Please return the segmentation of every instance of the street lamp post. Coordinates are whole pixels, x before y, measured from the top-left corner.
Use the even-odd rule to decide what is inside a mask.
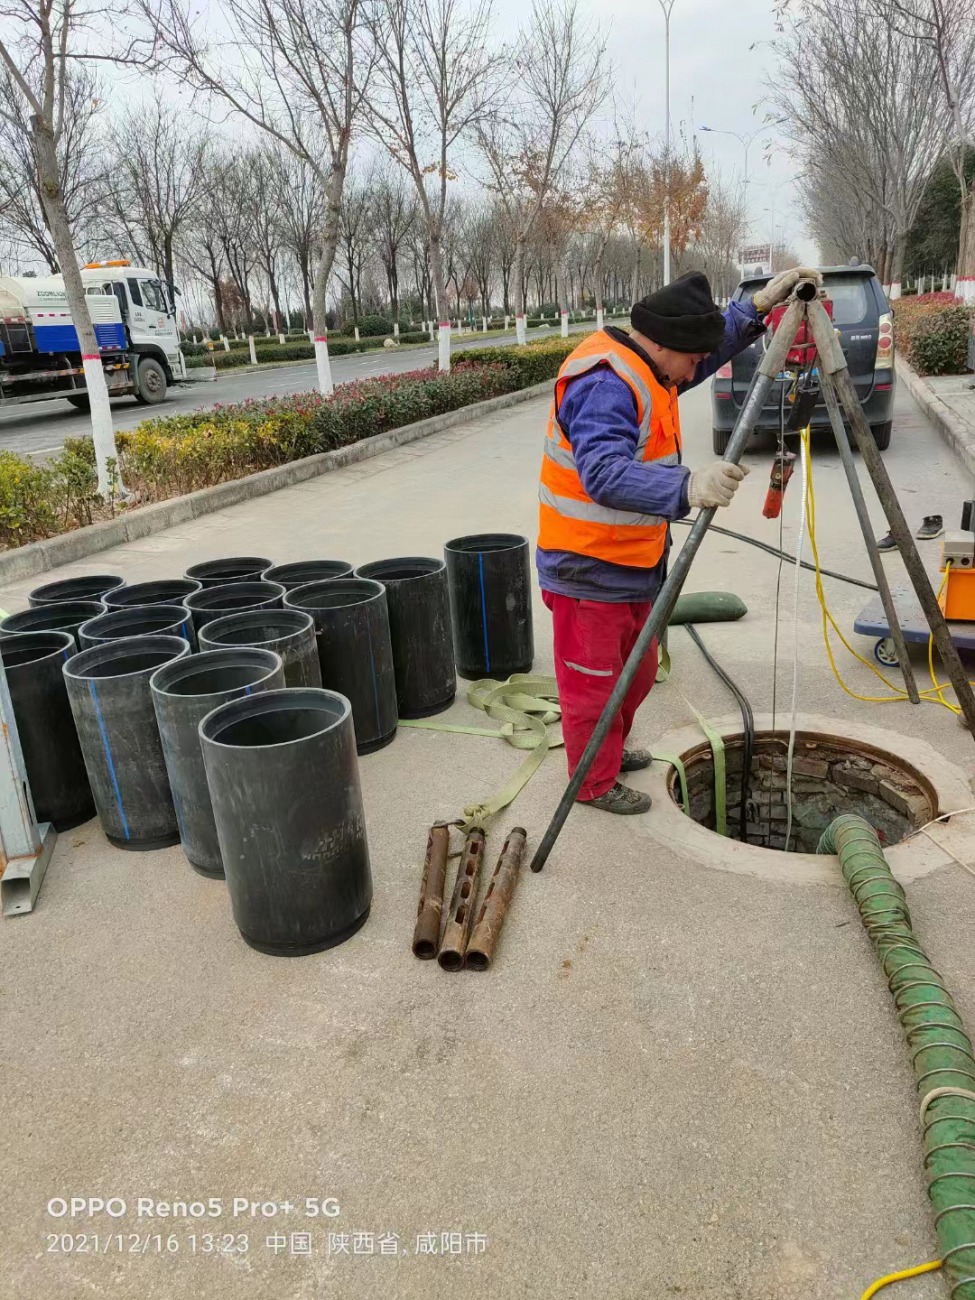
[[[748,157],[750,145],[767,127],[760,127],[747,135],[730,130],[711,128],[703,125],[700,130],[707,133],[718,134],[726,134],[735,138],[742,144],[744,151],[744,165],[743,202],[747,219],[748,169]]]
[[[670,281],[671,240],[670,229],[670,153],[671,131],[670,76],[670,19],[675,0],[658,0],[665,19],[665,143],[664,169],[665,191],[664,199],[663,266],[663,281],[666,286]]]

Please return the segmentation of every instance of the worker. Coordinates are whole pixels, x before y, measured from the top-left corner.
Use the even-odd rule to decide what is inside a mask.
[[[734,301],[722,315],[705,274],[690,272],[637,302],[631,310],[631,332],[609,326],[586,337],[560,367],[549,419],[540,479],[540,524],[536,562],[544,602],[553,615],[555,667],[561,701],[563,734],[570,774],[574,771],[662,585],[670,543],[669,521],[684,517],[691,508],[727,507],[748,470],[720,460],[696,471],[683,465],[677,396],[704,380],[764,333],[763,315],[790,296],[800,278],[822,279],[817,271],[796,267],[776,275],[752,297]],[[647,768],[653,760],[647,749],[624,747],[636,712],[654,684],[658,667],[657,644],[653,642],[577,796],[581,803],[614,813],[633,814],[650,810],[651,797],[619,781],[621,774]]]

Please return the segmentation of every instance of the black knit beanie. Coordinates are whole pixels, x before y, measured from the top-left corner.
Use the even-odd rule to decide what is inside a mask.
[[[631,309],[631,324],[638,331],[662,347],[685,353],[710,353],[716,349],[725,335],[725,319],[714,302],[708,278],[702,272],[690,272],[637,302]]]

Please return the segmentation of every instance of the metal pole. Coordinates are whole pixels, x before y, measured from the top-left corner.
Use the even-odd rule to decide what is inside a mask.
[[[671,102],[670,95],[670,19],[674,0],[659,0],[665,19],[665,178],[663,252],[663,281],[665,285],[670,283],[671,275],[670,193]]]
[[[831,322],[824,312],[813,311],[809,317],[818,354],[820,371],[831,375],[841,404],[853,429],[863,461],[867,468],[888,522],[891,534],[898,548],[927,621],[936,647],[949,677],[969,731],[975,738],[975,696],[911,533],[884,463],[865,418]]]
[[[531,863],[531,870],[537,873],[542,869],[596,757],[654,638],[661,632],[715,513],[714,507],[700,510],[626,662]],[[736,464],[741,458],[748,440],[759,418],[775,379],[783,367],[803,315],[803,303],[792,302],[760,364],[757,377],[738,417],[724,460]]]
[[[841,414],[832,378],[825,370],[820,377],[820,383],[840,457],[848,480],[851,495],[882,602],[891,636],[894,641],[908,697],[913,704],[920,704],[920,698],[908,652],[872,527]]]

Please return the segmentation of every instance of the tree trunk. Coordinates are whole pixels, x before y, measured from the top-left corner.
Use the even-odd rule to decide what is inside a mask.
[[[894,301],[900,298],[902,293],[902,277],[907,235],[907,231],[895,233],[890,265],[891,277],[889,299]]]
[[[568,337],[568,326],[569,318],[567,292],[567,274],[558,259],[555,266],[555,295],[559,305],[560,317],[560,333],[563,338]]]
[[[640,285],[640,278],[642,266],[642,255],[643,247],[640,242],[636,246],[631,285],[631,303],[637,302],[642,296],[639,291]]]
[[[438,320],[438,366],[441,371],[450,371],[450,346],[451,324],[449,318],[449,307],[439,235],[429,235],[429,255],[433,290],[436,296],[436,305]]]
[[[972,187],[963,193],[961,201],[959,247],[956,288],[956,295],[967,303],[975,303],[975,182]]]
[[[67,302],[78,338],[89,401],[97,479],[97,491],[105,499],[114,493],[126,494],[117,469],[118,454],[115,443],[109,395],[95,330],[90,313],[73,244],[60,181],[60,173],[54,136],[50,127],[41,117],[33,116],[31,126],[41,197],[64,282]]]
[[[602,330],[604,322],[603,285],[603,277],[602,264],[603,252],[601,249],[594,260],[594,300],[596,323],[596,330]]]
[[[526,344],[527,332],[525,314],[525,289],[524,282],[525,260],[525,241],[523,236],[518,236],[516,240],[515,253],[511,274],[512,286],[512,297],[515,309],[516,329],[516,344]]]

